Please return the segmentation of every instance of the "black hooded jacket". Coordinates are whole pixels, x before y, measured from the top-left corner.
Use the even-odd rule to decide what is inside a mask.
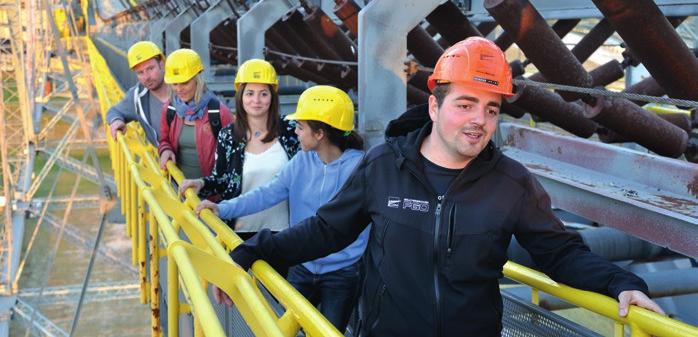
[[[353,241],[369,223],[373,224],[365,257],[366,275],[360,303],[360,335],[365,336],[500,336],[502,303],[498,285],[511,236],[515,235],[542,270],[554,279],[572,286],[616,297],[623,290],[640,290],[647,293],[647,286],[642,280],[590,252],[576,233],[567,231],[551,211],[550,198],[536,179],[520,164],[504,155],[491,143],[457,176],[444,196],[436,195],[423,173],[419,148],[432,129],[423,106],[404,114],[388,126],[386,142],[369,151],[334,199],[319,209],[317,215],[275,235],[267,231],[261,232],[234,250],[231,257],[244,268],[249,268],[255,259],[263,259],[276,266],[285,266],[315,259],[340,250]]]

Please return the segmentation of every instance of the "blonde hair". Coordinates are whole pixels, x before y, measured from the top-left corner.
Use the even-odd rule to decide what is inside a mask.
[[[201,99],[206,89],[206,85],[200,72],[198,74],[191,78],[188,82],[193,80],[196,81],[196,85],[195,94],[193,99],[195,103],[198,103]],[[174,84],[170,84],[168,87],[171,99],[170,100],[171,102],[174,101],[174,97],[176,94],[173,89]]]

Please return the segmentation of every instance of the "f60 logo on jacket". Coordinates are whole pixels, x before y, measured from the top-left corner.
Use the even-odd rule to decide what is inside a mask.
[[[429,211],[429,205],[428,201],[419,200],[406,198],[394,197],[390,196],[388,199],[387,206],[391,208],[400,208],[400,204],[402,201],[402,209],[406,209],[414,211],[424,212],[425,213]]]

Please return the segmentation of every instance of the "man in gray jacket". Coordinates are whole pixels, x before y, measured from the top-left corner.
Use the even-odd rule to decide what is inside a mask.
[[[164,82],[164,55],[158,46],[149,41],[139,41],[129,48],[127,56],[129,66],[135,73],[139,83],[129,89],[125,95],[124,99],[117,104],[111,107],[107,113],[107,119],[112,135],[115,139],[117,131],[125,131],[126,122],[139,121],[148,139],[154,146],[158,146],[158,141],[161,107],[169,98],[169,88]]]

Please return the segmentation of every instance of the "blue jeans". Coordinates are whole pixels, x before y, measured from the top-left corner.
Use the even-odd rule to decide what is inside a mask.
[[[360,277],[362,271],[360,262],[351,265],[341,269],[323,274],[313,274],[306,268],[300,264],[290,268],[287,279],[292,285],[314,305],[319,306],[320,311],[340,332],[344,333],[349,319],[358,300]]]

